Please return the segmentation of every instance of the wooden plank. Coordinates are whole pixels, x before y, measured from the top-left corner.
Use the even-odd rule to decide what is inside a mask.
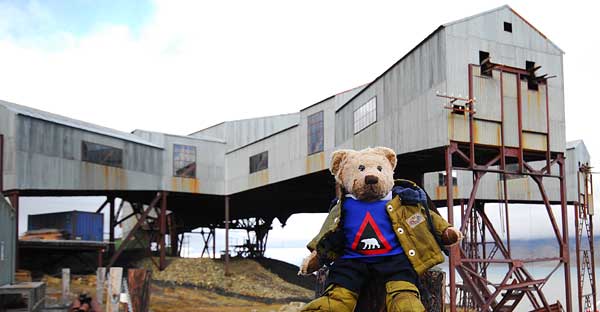
[[[68,268],[63,268],[62,271],[62,301],[65,303],[70,301],[70,269]]]
[[[111,267],[109,276],[107,296],[106,309],[107,312],[119,312],[119,302],[122,284],[123,268],[119,267]]]
[[[144,269],[128,269],[128,279],[129,291],[131,300],[131,304],[134,312],[147,312],[149,307],[150,289],[150,282],[151,272]]]
[[[106,278],[106,268],[104,267],[99,267],[97,270],[97,275],[96,296],[96,300],[101,304],[103,303],[104,293],[104,289]]]

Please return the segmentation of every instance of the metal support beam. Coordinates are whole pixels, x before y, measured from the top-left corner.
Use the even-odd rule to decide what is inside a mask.
[[[178,248],[179,244],[178,241],[179,239],[176,227],[174,212],[171,212],[171,213],[168,218],[169,224],[169,235],[170,239],[171,253],[170,253],[172,257],[176,257],[179,256],[179,251],[180,249]]]
[[[213,239],[212,242],[212,248],[213,254],[212,258],[215,259],[216,259],[216,230],[215,228],[211,228],[210,230],[212,234]]]
[[[561,210],[562,218],[562,248],[561,255],[563,259],[564,267],[565,291],[565,303],[567,312],[572,312],[572,306],[570,268],[569,240],[568,223],[566,195],[566,185],[565,162],[564,156],[560,153],[557,157],[558,161],[560,177]]]
[[[224,271],[226,276],[228,276],[230,272],[229,271],[229,253],[230,255],[229,246],[229,237],[230,215],[230,200],[229,196],[225,196],[225,222],[225,269]]]
[[[15,246],[15,269],[19,269],[19,234],[19,193],[20,192],[16,191],[9,194],[9,200],[14,210],[16,223],[15,228],[15,241],[16,239]]]
[[[158,192],[150,204],[147,209],[142,212],[138,221],[130,231],[126,237],[122,239],[121,245],[115,252],[112,256],[107,267],[107,269],[113,266],[115,262],[131,240],[133,239],[136,232],[146,220],[149,213],[153,210],[155,206],[162,197],[162,193]]]
[[[114,252],[115,231],[114,229],[116,225],[115,224],[115,218],[116,220],[115,211],[115,198],[111,196],[110,196],[106,199],[109,204],[109,243],[110,241],[109,249],[109,253],[111,256]]]
[[[166,219],[167,197],[167,192],[163,191],[161,197],[161,203],[159,220],[160,224],[159,244],[160,252],[159,268],[162,272],[166,267],[166,251],[165,247],[166,233]]]
[[[449,222],[452,224],[454,223],[454,215],[453,210],[454,206],[453,201],[452,169],[452,151],[450,146],[446,148],[445,158],[446,168],[446,174],[447,212]],[[450,247],[449,266],[449,288],[450,312],[456,312],[456,275],[456,260],[459,256],[457,246]]]

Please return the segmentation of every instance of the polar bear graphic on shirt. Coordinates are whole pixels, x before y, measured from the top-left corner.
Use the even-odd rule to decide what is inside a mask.
[[[367,239],[362,239],[361,241],[364,245],[362,249],[365,250],[373,249],[377,249],[381,248],[381,247],[378,240],[375,238],[365,238]]]

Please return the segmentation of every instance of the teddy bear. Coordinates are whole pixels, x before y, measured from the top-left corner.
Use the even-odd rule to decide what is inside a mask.
[[[332,154],[330,171],[335,177],[337,199],[334,203],[319,233],[307,246],[311,253],[301,266],[299,274],[311,274],[327,263],[329,267],[325,290],[321,296],[305,305],[301,311],[320,311],[351,312],[355,309],[361,286],[375,275],[385,284],[386,296],[385,304],[388,312],[426,311],[421,302],[418,286],[419,277],[430,268],[444,261],[442,246],[456,245],[462,238],[462,234],[439,215],[428,211],[429,201],[424,191],[409,180],[394,180],[394,172],[397,161],[396,154],[391,148],[376,147],[359,150],[338,150]]]

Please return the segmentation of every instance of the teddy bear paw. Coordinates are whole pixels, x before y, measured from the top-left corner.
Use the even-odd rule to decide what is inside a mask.
[[[448,246],[452,246],[456,244],[462,240],[463,239],[463,235],[461,231],[453,227],[450,227],[444,231],[441,238],[442,242],[443,245]]]
[[[318,270],[319,268],[319,263],[318,256],[316,250],[309,255],[309,256],[304,259],[300,267],[300,269],[298,273],[299,276],[305,275],[309,275]]]

